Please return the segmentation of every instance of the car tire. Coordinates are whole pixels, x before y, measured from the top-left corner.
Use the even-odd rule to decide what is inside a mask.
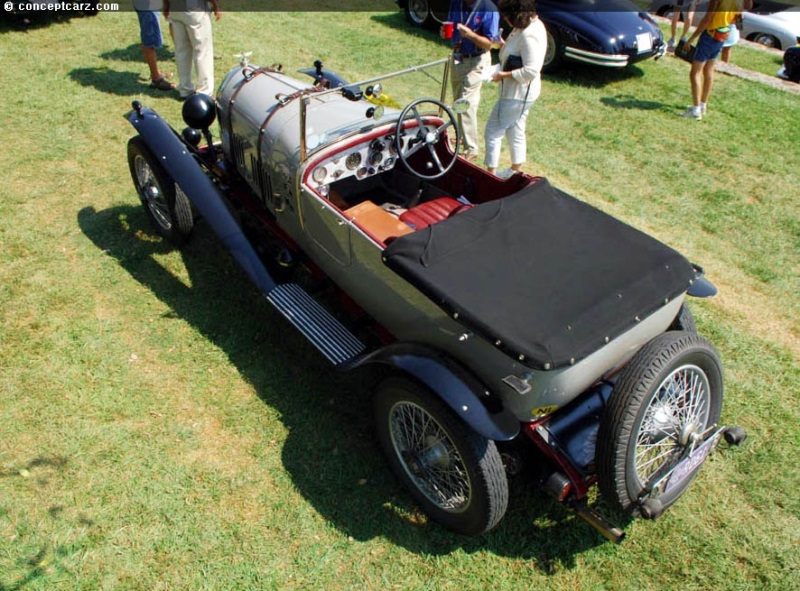
[[[565,48],[561,35],[558,29],[552,26],[546,27],[547,35],[547,49],[542,69],[542,73],[551,73],[556,71],[562,66],[564,58]]]
[[[691,311],[685,303],[682,305],[677,315],[668,329],[672,331],[683,331],[691,333],[697,333],[697,327]]]
[[[377,435],[392,470],[425,512],[434,520],[455,532],[465,535],[477,535],[487,532],[497,525],[504,515],[508,504],[508,483],[501,458],[494,442],[472,431],[434,394],[416,382],[400,377],[391,377],[380,384],[374,398],[374,410]]]
[[[770,34],[762,33],[757,33],[750,36],[749,40],[766,47],[780,50],[782,47],[780,41],[774,36]]]
[[[718,355],[711,344],[697,334],[670,331],[658,336],[640,350],[620,373],[600,423],[596,453],[597,478],[601,494],[620,511],[636,516],[654,517],[651,507],[640,501],[651,478],[669,462],[673,461],[683,452],[692,433],[701,434],[718,423],[723,401],[722,369]],[[658,505],[658,514],[676,501],[696,476],[699,466],[682,481],[659,496],[647,499]]]
[[[194,222],[190,201],[158,161],[140,136],[135,136],[128,141],[127,156],[132,179],[149,219],[159,234],[177,246],[181,246],[188,238],[193,228]]]
[[[414,26],[419,27],[433,28],[437,25],[428,0],[408,0],[405,9],[405,16],[407,21]]]

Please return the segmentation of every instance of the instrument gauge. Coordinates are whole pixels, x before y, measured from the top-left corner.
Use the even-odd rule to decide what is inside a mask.
[[[362,157],[360,152],[353,152],[346,157],[345,164],[348,170],[356,170],[362,162]]]
[[[319,166],[313,170],[312,174],[312,178],[316,183],[321,184],[323,183],[327,175],[327,169],[323,166]]]
[[[380,164],[383,159],[383,152],[379,151],[376,151],[371,153],[369,157],[369,162],[374,166],[378,166],[376,165]]]

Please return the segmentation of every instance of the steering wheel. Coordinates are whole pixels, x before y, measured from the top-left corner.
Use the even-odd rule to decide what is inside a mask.
[[[437,100],[424,98],[413,101],[404,108],[399,117],[395,132],[395,148],[400,160],[411,173],[421,179],[430,180],[441,177],[451,169],[457,160],[460,141],[460,133],[454,113],[444,104]],[[420,114],[419,106],[428,103],[434,105],[446,113],[445,122],[434,130],[430,130],[424,123]],[[443,163],[437,154],[436,147],[446,130],[451,126],[454,128],[456,139],[455,148],[451,156]],[[409,158],[424,148],[428,150],[430,158],[426,163],[426,171],[421,171],[413,167],[409,162]],[[403,125],[410,112],[416,121],[416,134],[405,142],[405,151],[401,137],[405,136]],[[435,172],[429,173],[430,169]]]

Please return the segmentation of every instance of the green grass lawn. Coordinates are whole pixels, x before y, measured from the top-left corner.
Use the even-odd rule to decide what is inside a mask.
[[[202,222],[184,251],[170,250],[149,228],[129,177],[124,148],[134,130],[122,116],[137,98],[180,127],[180,103],[171,95],[148,89],[135,14],[119,13],[0,30],[1,161],[0,262],[0,590],[494,589],[621,590],[800,590],[800,410],[800,208],[798,204],[800,113],[798,96],[739,79],[719,75],[706,118],[701,123],[676,117],[689,101],[688,65],[671,57],[619,71],[572,69],[548,78],[528,120],[529,172],[547,176],[554,184],[674,246],[703,267],[721,292],[713,299],[691,302],[700,330],[717,345],[727,370],[723,421],[743,425],[751,436],[743,448],[714,455],[684,497],[658,521],[629,523],[623,545],[614,546],[524,481],[512,481],[510,511],[496,531],[467,540],[426,521],[393,479],[376,446],[369,418],[370,374],[339,375],[264,301]],[[447,55],[435,34],[409,29],[388,0],[382,13],[227,13],[214,27],[218,83],[243,49],[259,64],[282,63],[288,72],[309,66],[317,57],[348,79],[364,79]],[[487,86],[480,111],[484,122],[496,92]],[[162,52],[163,69],[175,71],[169,47]]]

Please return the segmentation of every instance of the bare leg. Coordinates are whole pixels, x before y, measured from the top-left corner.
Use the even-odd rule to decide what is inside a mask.
[[[152,47],[148,47],[142,46],[142,51],[146,62],[149,68],[151,80],[154,81],[158,80],[161,76],[157,64],[156,49]]]
[[[708,60],[703,66],[703,76],[702,93],[700,96],[700,102],[707,103],[714,83],[715,68],[716,60]],[[695,105],[700,104],[696,102]]]
[[[690,74],[690,82],[693,102],[693,106],[698,107],[700,106],[702,93],[704,86],[704,76],[705,66],[710,62],[701,62],[693,61],[691,65]]]
[[[683,29],[682,38],[688,38],[690,30],[692,26],[694,18],[695,11],[694,10],[694,5],[690,3],[687,11],[685,16]]]

